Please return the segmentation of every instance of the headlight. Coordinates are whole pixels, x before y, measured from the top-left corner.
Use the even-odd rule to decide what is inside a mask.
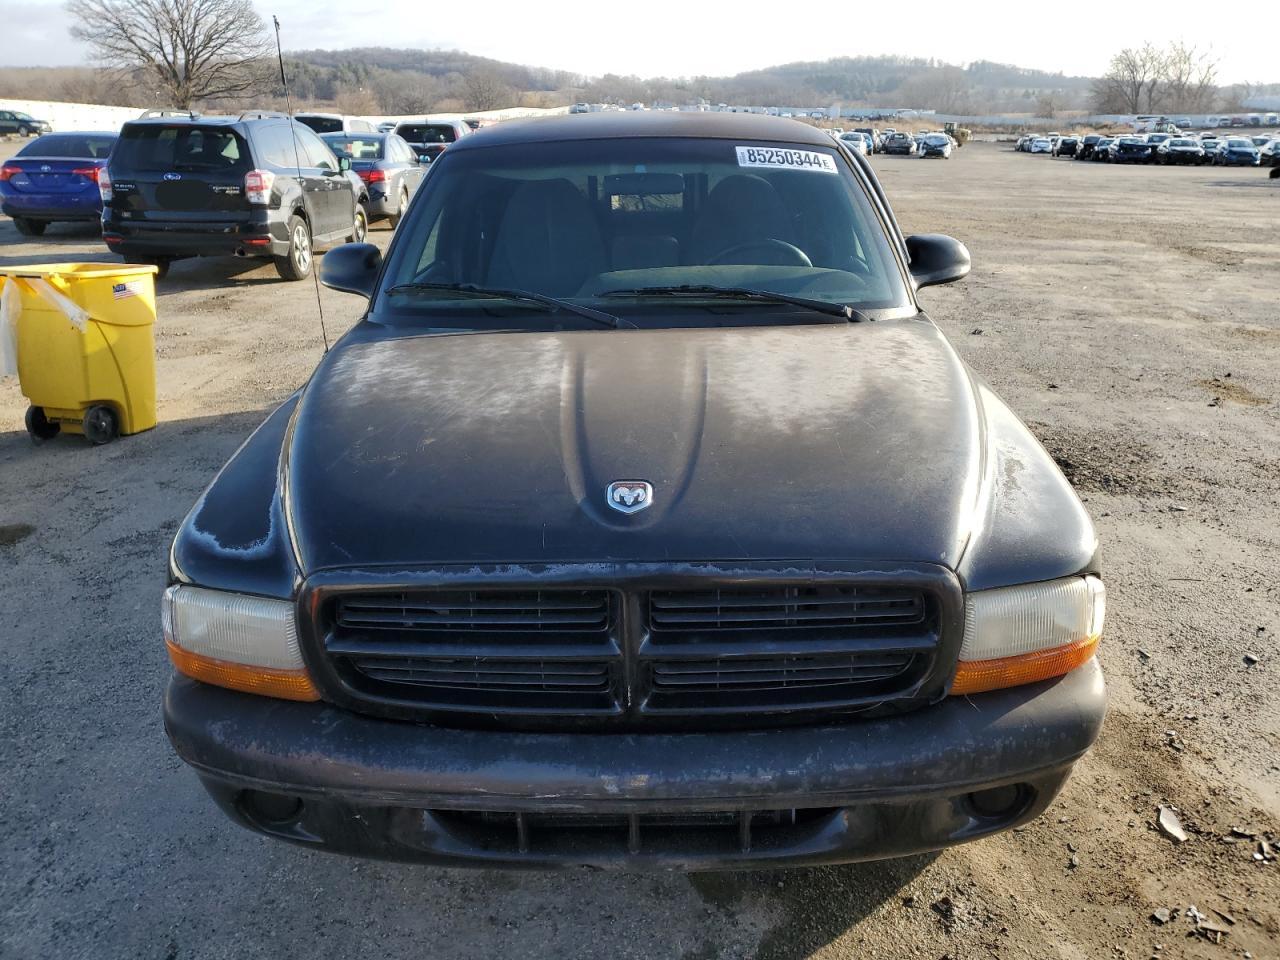
[[[1088,661],[1094,655],[1102,630],[1105,611],[1105,589],[1101,580],[1092,575],[975,592],[966,595],[965,633],[952,694],[967,694],[1014,686],[1062,675]]]
[[[204,682],[246,692],[293,700],[318,701],[319,695],[307,674],[298,644],[293,603],[183,585],[175,585],[165,591],[162,602],[162,628],[171,661],[179,672]]]

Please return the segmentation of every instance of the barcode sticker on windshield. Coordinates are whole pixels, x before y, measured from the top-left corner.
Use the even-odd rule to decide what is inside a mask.
[[[778,168],[829,173],[834,174],[838,172],[834,159],[829,155],[817,152],[794,149],[762,147],[737,146],[736,150],[738,166],[756,168]]]

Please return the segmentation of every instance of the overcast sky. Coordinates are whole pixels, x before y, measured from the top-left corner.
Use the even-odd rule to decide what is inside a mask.
[[[1029,0],[894,0],[872,6],[832,0],[811,0],[798,6],[755,3],[735,5],[684,0],[645,0],[622,6],[577,0],[490,0],[480,3],[425,3],[421,0],[389,0],[355,6],[335,0],[254,0],[263,17],[280,16],[285,49],[385,46],[457,49],[502,60],[597,75],[609,72],[647,76],[723,75],[798,60],[819,60],[841,55],[886,54],[932,57],[955,63],[989,60],[1073,74],[1098,75],[1114,51],[1125,46],[1178,39],[1210,51],[1220,60],[1220,82],[1280,81],[1280,68],[1274,67],[1275,31],[1248,27],[1216,5],[1173,0],[1155,7],[1118,0],[1083,0],[1049,5]],[[0,65],[58,65],[83,63],[83,52],[67,35],[68,20],[58,0],[0,0]],[[1261,9],[1271,9],[1270,0],[1249,0]]]

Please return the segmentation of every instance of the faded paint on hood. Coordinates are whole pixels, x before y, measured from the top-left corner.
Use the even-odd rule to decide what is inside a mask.
[[[982,428],[973,382],[942,334],[925,319],[752,328],[426,335],[374,340],[351,339],[326,359],[304,394],[290,437],[286,463],[291,526],[305,572],[350,565],[764,559],[852,559],[937,562],[955,568],[967,540],[982,471]],[[614,480],[648,480],[655,489],[653,507],[628,517],[606,507],[605,489]]]

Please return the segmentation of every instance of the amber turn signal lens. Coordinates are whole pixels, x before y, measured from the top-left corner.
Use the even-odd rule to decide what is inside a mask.
[[[950,691],[952,695],[973,694],[1031,683],[1065,674],[1084,664],[1094,656],[1099,640],[1097,635],[1070,644],[1024,654],[987,660],[961,661]]]
[[[166,646],[173,665],[181,674],[206,683],[250,693],[298,701],[317,701],[320,696],[305,670],[286,670],[246,665],[213,658],[187,651],[166,639]]]

